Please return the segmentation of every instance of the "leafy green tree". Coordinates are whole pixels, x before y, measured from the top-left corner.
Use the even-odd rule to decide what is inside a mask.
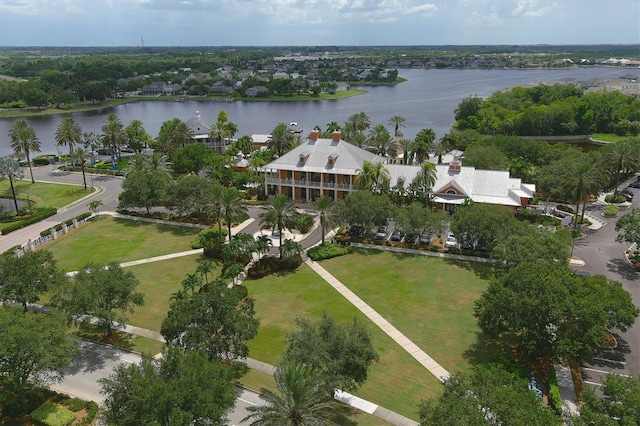
[[[102,134],[100,138],[103,145],[111,150],[117,157],[118,161],[120,160],[120,150],[125,143],[126,139],[126,134],[122,123],[115,113],[108,113],[105,124],[102,127]]]
[[[288,125],[285,123],[278,123],[271,133],[271,138],[267,142],[267,148],[271,151],[278,157],[279,157],[291,150],[295,144],[295,136]]]
[[[638,314],[638,308],[634,305],[629,294],[622,288],[620,283],[611,282],[602,277],[578,277],[567,266],[557,262],[534,261],[518,265],[510,269],[507,273],[492,280],[488,288],[476,303],[475,315],[483,332],[489,337],[499,339],[511,346],[518,361],[530,369],[546,369],[555,361],[570,356],[577,356],[579,360],[590,355],[605,337],[607,328],[614,327],[625,330],[633,324]]]
[[[439,397],[429,400],[423,400],[419,406],[420,426],[449,426],[454,418],[456,423],[460,425],[489,426],[499,424],[505,426],[542,426],[561,425],[561,420],[548,407],[544,407],[539,398],[527,388],[527,379],[520,378],[496,365],[477,365],[470,373],[461,373],[448,377],[444,383],[444,391]]]
[[[332,199],[325,195],[321,195],[314,203],[314,208],[318,213],[321,230],[321,239],[323,246],[325,241],[325,230],[329,228],[333,228],[339,224],[340,220],[339,216],[338,216]]]
[[[501,229],[498,234],[499,238],[490,240],[488,246],[492,248],[491,257],[497,260],[499,265],[508,269],[520,264],[539,261],[556,262],[563,265],[568,265],[570,254],[570,247],[572,240],[569,230],[559,230],[552,232],[544,230],[539,230],[527,224],[512,220]]]
[[[457,207],[454,219],[451,225],[451,230],[457,235],[461,236],[465,234],[474,242],[481,240],[485,242],[488,249],[491,249],[502,236],[507,232],[507,223],[514,218],[511,209],[507,207],[489,204],[471,202]]]
[[[296,211],[292,201],[284,194],[279,194],[270,198],[267,206],[267,210],[259,215],[259,219],[262,229],[270,229],[278,232],[279,240],[279,258],[283,258],[282,242],[283,232],[286,229],[294,229],[296,225]]]
[[[173,182],[169,176],[163,172],[153,171],[135,171],[127,174],[122,184],[123,189],[118,198],[120,207],[129,205],[139,207],[144,207],[149,214],[151,207],[164,205],[167,201],[172,188]]]
[[[0,180],[9,179],[10,185],[16,213],[19,211],[18,203],[14,185],[14,180],[22,178],[23,174],[19,164],[15,159],[4,157],[6,158],[0,158]]]
[[[221,279],[216,279],[187,299],[175,301],[162,324],[160,332],[168,343],[184,349],[204,351],[211,358],[233,359],[246,357],[249,351],[246,343],[257,335],[259,321],[255,319],[254,302],[251,297],[247,297],[246,288],[239,286],[228,287],[226,282]]]
[[[640,247],[640,208],[633,208],[628,212],[621,216],[616,223],[615,228],[618,233],[615,241],[622,242],[635,243]]]
[[[39,301],[41,295],[48,291],[53,290],[65,283],[65,277],[57,267],[57,263],[51,252],[47,250],[29,251],[20,256],[15,256],[11,254],[0,255],[0,299],[4,302],[15,302],[21,304],[26,312],[28,303],[35,303]]]
[[[491,170],[506,170],[507,168],[508,158],[504,155],[500,149],[493,145],[485,143],[473,143],[465,150],[464,159],[464,165],[466,166],[475,167],[476,169]]]
[[[232,221],[233,219],[247,213],[247,207],[243,202],[242,196],[236,187],[225,187],[219,202],[221,215],[223,216],[227,225],[229,238],[232,237],[231,229]]]
[[[217,265],[212,261],[207,259],[199,260],[196,270],[196,272],[200,274],[205,280],[205,285],[209,284],[208,274],[212,273],[216,269]]]
[[[190,143],[193,139],[194,134],[189,128],[186,123],[177,118],[163,122],[155,142],[153,145],[158,152],[165,155],[170,159],[172,159],[178,149],[185,146]]]
[[[153,143],[153,139],[151,137],[147,132],[144,127],[142,121],[134,119],[125,127],[124,131],[126,138],[126,145],[137,153],[141,153],[147,146]]]
[[[360,190],[349,194],[336,205],[337,211],[343,222],[351,226],[355,225],[362,226],[366,229],[370,229],[375,225],[385,225],[391,214],[391,205],[388,197],[384,195],[377,195],[365,190]]]
[[[0,308],[0,385],[16,397],[23,408],[26,402],[25,393],[31,387],[46,383],[53,383],[61,380],[64,376],[64,369],[70,362],[77,350],[74,342],[67,329],[65,319],[54,313],[48,314],[29,312],[23,312],[20,308],[4,306]]]
[[[299,317],[295,319],[297,328],[286,336],[286,348],[283,356],[284,362],[305,363],[317,370],[331,393],[335,388],[350,392],[357,390],[367,380],[369,365],[379,360],[379,355],[374,348],[370,331],[357,318],[345,325],[338,323],[324,311],[322,318],[315,324],[308,319]]]
[[[25,157],[29,167],[32,183],[35,183],[33,176],[30,156],[31,152],[40,152],[41,144],[35,132],[23,118],[15,122],[9,133],[11,147],[15,155],[19,157]]]
[[[55,133],[55,138],[57,146],[62,147],[66,146],[69,150],[69,155],[73,155],[75,145],[82,143],[82,127],[72,118],[74,117],[66,116],[58,126]]]
[[[436,182],[437,178],[437,172],[436,167],[433,163],[425,162],[420,165],[420,169],[412,183],[414,188],[417,190],[417,198],[422,198],[428,200],[430,199],[430,194],[432,190],[433,186]]]
[[[389,172],[382,162],[375,163],[364,160],[361,170],[358,170],[355,180],[355,184],[361,188],[361,189],[368,190],[374,193],[385,193],[389,190],[390,178]]]
[[[260,389],[260,396],[267,404],[247,408],[250,414],[241,421],[253,426],[298,426],[335,424],[336,416],[340,409],[339,405],[326,390],[322,377],[315,368],[307,364],[295,363],[286,363],[276,369],[274,376],[276,383],[277,393],[264,388]]]
[[[515,157],[508,161],[507,166],[511,176],[515,178],[520,178],[525,181],[530,182],[532,178],[535,174],[535,167],[529,162],[522,157]]]
[[[80,315],[96,317],[100,326],[104,327],[107,336],[111,336],[115,323],[126,323],[127,319],[125,312],[133,313],[135,306],[144,306],[144,294],[136,291],[139,283],[133,272],[124,270],[116,261],[105,264],[89,263],[79,270],[73,279],[69,280],[66,286],[63,286],[54,298],[69,315],[74,317]],[[85,322],[90,321],[90,317],[86,317],[81,321]]]
[[[149,425],[176,426],[184,426],[222,424],[226,417],[226,413],[235,404],[236,392],[232,380],[234,379],[232,369],[215,359],[210,361],[205,353],[194,351],[184,351],[169,347],[161,359],[154,359],[144,356],[140,364],[119,364],[111,375],[100,380],[101,393],[105,395],[106,418],[109,423],[125,426]]]
[[[72,151],[71,156],[72,160],[75,164],[80,163],[83,179],[84,189],[87,189],[86,177],[85,172],[85,166],[86,162],[90,159],[90,153],[85,149],[81,147],[78,147]]]
[[[172,207],[180,214],[195,214],[199,216],[204,216],[209,206],[209,198],[213,189],[214,183],[209,179],[196,175],[184,175],[177,179],[174,189],[173,203]]]
[[[599,398],[590,387],[586,387],[582,395],[582,404],[579,417],[572,418],[570,424],[574,426],[587,426],[591,425],[610,426],[636,425],[640,424],[640,389],[640,377],[625,377],[615,374],[608,374],[603,384],[602,390],[603,398]]]
[[[457,128],[461,130],[477,127],[477,118],[476,116],[484,102],[482,98],[475,96],[463,99],[455,110],[455,117]]]

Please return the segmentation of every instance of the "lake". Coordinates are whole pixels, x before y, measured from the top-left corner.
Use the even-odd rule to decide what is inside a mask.
[[[186,121],[193,117],[197,110],[207,120],[215,122],[218,111],[223,110],[228,112],[230,120],[238,125],[239,131],[236,135],[267,134],[279,123],[296,122],[303,127],[305,136],[317,125],[324,128],[333,120],[342,125],[352,114],[363,111],[368,114],[373,125],[381,123],[386,125],[390,117],[398,114],[406,119],[406,127],[402,130],[406,138],[412,139],[422,128],[433,128],[438,138],[447,133],[454,118],[454,111],[461,100],[472,95],[486,97],[496,91],[538,81],[556,81],[562,79],[573,79],[584,81],[596,78],[616,78],[637,70],[617,68],[592,67],[586,68],[547,70],[476,70],[472,69],[454,70],[430,70],[420,69],[400,70],[399,75],[409,81],[393,86],[366,86],[367,94],[344,99],[288,102],[214,102],[198,101],[176,102],[140,101],[98,111],[71,114],[84,130],[100,133],[108,112],[114,112],[126,126],[133,119],[142,120],[145,129],[155,138],[163,122],[176,117]],[[41,140],[43,153],[56,153],[55,132],[64,115],[26,118]],[[8,134],[16,118],[0,119],[0,157],[11,153]]]

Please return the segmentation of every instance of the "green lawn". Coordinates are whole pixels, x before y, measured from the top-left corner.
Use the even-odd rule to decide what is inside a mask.
[[[89,262],[105,263],[116,260],[123,262],[141,259],[190,250],[192,241],[200,230],[195,228],[157,224],[103,216],[99,220],[89,223],[45,246],[46,249],[52,251],[61,268],[66,271],[76,270]]]
[[[13,182],[16,193],[16,197],[20,200],[25,201],[29,200],[35,202],[34,207],[52,207],[61,208],[89,194],[91,189],[84,190],[82,186],[38,182],[32,183],[26,172],[25,179]],[[0,182],[0,198],[4,198],[13,199],[9,180],[4,180]]]
[[[258,336],[249,343],[251,357],[273,364],[279,360],[284,348],[284,337],[286,332],[295,328],[295,316],[306,316],[317,320],[325,310],[336,319],[343,322],[349,321],[355,316],[369,327],[373,335],[375,348],[380,354],[380,362],[372,365],[367,383],[358,391],[357,395],[413,419],[417,419],[417,404],[422,399],[436,395],[441,390],[438,380],[334,290],[307,266],[303,264],[297,272],[278,276],[271,276],[260,280],[244,282],[255,301],[256,314],[260,321]]]
[[[480,277],[472,268],[483,268],[483,264],[472,264],[424,256],[399,255],[384,251],[356,250],[353,254],[320,262],[325,268],[451,373],[468,369],[470,365],[462,354],[475,342],[479,328],[473,314],[473,305],[489,282]]]

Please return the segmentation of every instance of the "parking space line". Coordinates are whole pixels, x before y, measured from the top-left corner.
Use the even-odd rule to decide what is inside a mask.
[[[622,377],[626,377],[626,378],[630,377],[629,375],[618,373],[611,371],[607,372],[607,371],[600,370],[591,368],[583,367],[584,370],[600,373],[605,374],[614,374],[618,375]]]
[[[584,381],[584,383],[595,386],[603,386],[603,384],[599,383],[592,382],[588,381]]]
[[[594,357],[591,359],[614,363],[625,365],[627,364],[627,363],[623,361],[620,361],[609,359],[597,357]]]

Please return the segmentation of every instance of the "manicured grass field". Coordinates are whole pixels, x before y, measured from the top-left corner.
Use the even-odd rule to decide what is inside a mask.
[[[258,336],[249,343],[251,357],[273,364],[279,360],[284,348],[284,335],[295,328],[295,317],[305,316],[317,321],[325,310],[337,320],[343,322],[349,321],[354,317],[366,324],[372,332],[375,347],[380,355],[380,362],[372,366],[368,380],[358,392],[358,396],[417,420],[417,405],[421,399],[436,395],[441,390],[438,380],[334,290],[307,266],[303,264],[297,272],[278,276],[277,275],[254,281],[245,281],[245,285],[249,288],[249,293],[256,301],[256,315],[261,320]]]
[[[46,249],[52,251],[61,268],[66,271],[76,270],[89,262],[105,263],[116,260],[122,262],[148,258],[173,253],[190,250],[192,241],[200,229],[180,226],[171,226],[102,216],[99,220],[90,223],[45,246]]]
[[[134,273],[140,282],[137,290],[143,292],[145,296],[145,306],[135,308],[134,314],[128,314],[129,324],[152,330],[159,331],[163,320],[166,318],[169,308],[171,294],[183,288],[181,283],[187,274],[195,272],[198,262],[202,256],[193,255],[163,261],[133,266],[125,268]],[[209,276],[209,281],[220,275],[220,267]]]
[[[92,191],[89,187],[86,191],[82,186],[59,184],[45,183],[41,182],[31,183],[27,170],[24,180],[14,181],[14,187],[16,191],[16,197],[20,200],[25,201],[29,200],[35,202],[34,207],[53,207],[60,208],[69,204],[87,195]],[[9,180],[0,181],[0,198],[13,199]]]
[[[482,268],[482,264],[471,264],[432,257],[404,255],[374,250],[356,250],[353,254],[320,262],[325,268],[451,373],[467,370],[470,366],[463,354],[476,340],[476,335],[480,331],[473,315],[473,305],[489,282],[468,267]]]

